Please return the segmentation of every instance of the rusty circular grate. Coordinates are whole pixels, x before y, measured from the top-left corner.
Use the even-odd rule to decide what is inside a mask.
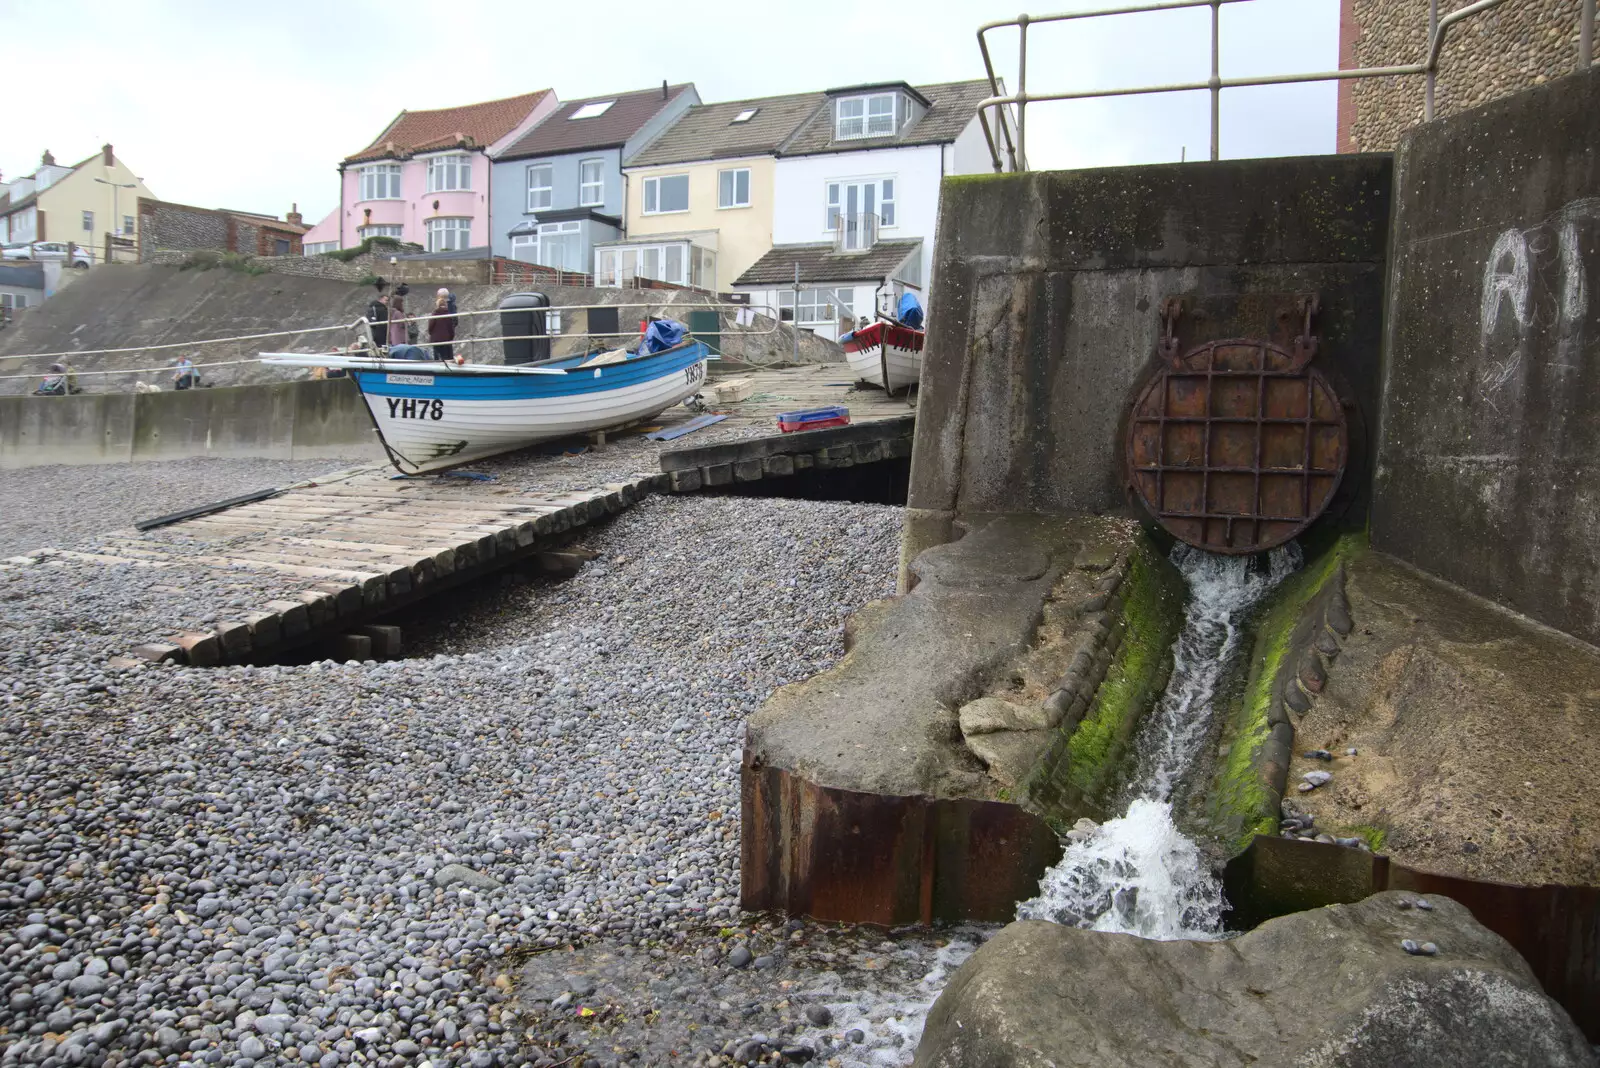
[[[1152,515],[1177,538],[1191,545],[1220,553],[1245,554],[1272,548],[1296,537],[1328,506],[1343,474],[1348,454],[1348,432],[1343,408],[1328,381],[1309,364],[1312,353],[1298,346],[1292,351],[1262,340],[1236,339],[1206,343],[1170,359],[1136,399],[1127,427],[1126,458],[1133,488]]]

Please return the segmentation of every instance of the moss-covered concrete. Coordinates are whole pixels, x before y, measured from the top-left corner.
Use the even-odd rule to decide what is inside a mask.
[[[1123,639],[1086,715],[1078,724],[1064,724],[1019,789],[1026,802],[1057,826],[1067,826],[1080,816],[1105,819],[1108,803],[1120,781],[1136,726],[1162,695],[1171,667],[1171,650],[1181,626],[1185,593],[1182,579],[1147,537],[1139,536],[1121,590],[1124,607],[1119,625],[1125,629]]]
[[[1222,754],[1207,795],[1206,814],[1214,834],[1235,853],[1246,848],[1255,834],[1276,832],[1281,799],[1262,760],[1273,726],[1273,710],[1292,681],[1299,649],[1296,635],[1305,635],[1307,613],[1317,604],[1345,561],[1365,547],[1365,535],[1347,534],[1330,540],[1320,551],[1314,545],[1307,565],[1284,581],[1256,614],[1249,672],[1242,693],[1227,710],[1222,739]]]

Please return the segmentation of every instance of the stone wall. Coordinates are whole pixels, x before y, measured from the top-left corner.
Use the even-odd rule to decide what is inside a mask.
[[[1576,67],[1580,0],[1517,0],[1453,26],[1442,53],[1435,95],[1436,117],[1445,117],[1530,86],[1572,73]],[[1341,66],[1379,67],[1424,61],[1428,45],[1428,0],[1343,0],[1341,27]],[[1403,131],[1423,121],[1425,87],[1422,77],[1364,79],[1341,84],[1339,152],[1391,151]],[[1462,5],[1441,2],[1442,13]]]
[[[1600,66],[1408,133],[1396,153],[1394,248],[1384,340],[1385,385],[1372,526],[1373,546],[1593,644],[1600,638],[1600,363]]]
[[[298,256],[301,250],[301,237],[295,231],[272,225],[273,220],[226,211],[207,209],[142,197],[138,201],[140,262],[161,262],[163,252],[214,251],[256,256],[273,253],[279,240],[288,241],[290,254]]]

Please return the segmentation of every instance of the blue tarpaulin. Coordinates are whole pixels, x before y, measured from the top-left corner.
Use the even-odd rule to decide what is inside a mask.
[[[687,328],[684,324],[668,319],[652,321],[645,332],[641,353],[648,355],[670,349],[681,343],[687,335]]]
[[[915,295],[909,292],[905,292],[898,303],[897,317],[905,325],[914,329],[921,329],[924,319],[924,313]]]
[[[432,356],[430,349],[415,345],[401,344],[390,347],[388,357],[394,360],[410,360],[421,361],[430,360]]]

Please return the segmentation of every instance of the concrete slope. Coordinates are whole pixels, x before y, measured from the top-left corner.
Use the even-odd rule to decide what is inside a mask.
[[[345,282],[268,274],[254,275],[229,269],[189,270],[155,264],[97,268],[0,334],[0,356],[28,353],[75,352],[189,341],[349,322],[358,317],[372,295],[372,289]],[[73,357],[70,362],[76,371],[153,367],[171,364],[180,350]],[[252,366],[217,368],[206,376],[215,383],[231,385],[303,377],[305,372],[283,372]],[[247,342],[194,348],[196,363],[255,357],[262,344]],[[129,391],[133,377],[85,377],[80,384],[94,392]],[[50,359],[0,361],[0,374],[44,371]],[[314,352],[337,335],[310,335],[292,347]],[[0,379],[0,393],[28,392],[37,383]],[[165,385],[168,375],[151,374],[136,377]]]

